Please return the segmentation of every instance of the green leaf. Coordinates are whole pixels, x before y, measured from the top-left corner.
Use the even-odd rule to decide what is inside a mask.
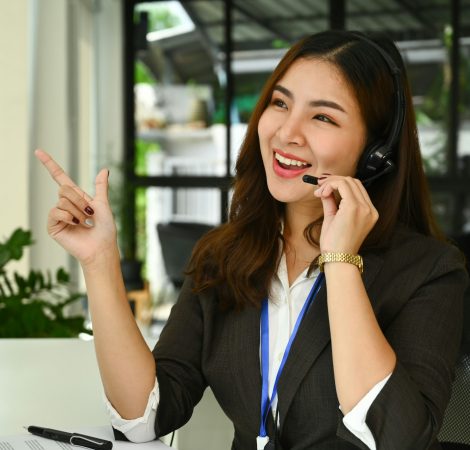
[[[28,285],[31,291],[34,292],[36,289],[36,278],[37,280],[36,274],[34,270],[32,270],[29,272],[28,279]]]
[[[47,280],[44,288],[48,290],[51,290],[52,288],[52,278],[51,271],[49,270],[47,270],[46,277]]]
[[[25,279],[21,275],[16,272],[14,274],[14,278],[17,286],[18,288],[18,294],[25,297],[27,288],[27,283]]]
[[[37,279],[38,289],[42,290],[45,288],[45,284],[44,277],[42,273],[38,271],[36,274]]]
[[[11,295],[15,295],[15,293],[8,277],[5,273],[2,273],[1,275],[3,279],[4,284],[10,294]]]
[[[7,264],[11,258],[10,251],[3,245],[1,245],[0,248],[0,268],[1,268]]]
[[[57,271],[56,276],[57,282],[62,283],[67,283],[70,281],[70,277],[67,271],[63,268],[59,268]]]
[[[13,232],[13,233],[6,243],[6,246],[10,252],[10,258],[15,260],[19,260],[23,254],[23,247],[31,245],[33,242],[31,236],[31,231],[25,231],[19,228]]]
[[[7,245],[10,247],[25,246],[29,246],[33,244],[34,242],[32,238],[32,232],[28,230],[24,230],[20,228],[17,228],[12,234],[8,240]]]
[[[75,302],[80,299],[84,297],[83,296],[81,293],[74,293],[76,294],[71,294],[70,296],[60,303],[57,306],[61,308],[62,309],[66,306],[70,304]]]

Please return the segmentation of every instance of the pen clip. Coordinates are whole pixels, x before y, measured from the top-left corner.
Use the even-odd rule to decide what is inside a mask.
[[[112,442],[104,441],[98,438],[94,438],[76,433],[74,433],[70,438],[69,442],[71,445],[94,449],[107,449],[112,448]]]

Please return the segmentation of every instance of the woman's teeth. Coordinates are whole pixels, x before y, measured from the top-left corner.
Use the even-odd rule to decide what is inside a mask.
[[[287,166],[304,167],[308,167],[311,165],[307,163],[297,160],[287,158],[277,153],[275,153],[275,157],[282,165]]]

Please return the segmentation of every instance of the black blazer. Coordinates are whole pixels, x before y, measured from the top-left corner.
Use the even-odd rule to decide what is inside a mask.
[[[378,450],[411,450],[440,449],[436,438],[449,397],[455,362],[460,342],[462,323],[462,299],[467,280],[462,257],[455,247],[402,229],[396,232],[389,248],[380,252],[364,252],[364,282],[380,326],[397,355],[397,364],[388,382],[370,407],[366,421],[375,438]],[[153,352],[156,360],[160,397],[155,426],[157,436],[165,435],[188,421],[205,388],[210,387],[224,412],[234,424],[233,450],[255,450],[260,421],[261,380],[259,354],[260,310],[249,306],[241,312],[221,312],[214,291],[196,295],[191,292],[191,280],[187,279],[176,304]],[[286,450],[325,450],[368,449],[365,445],[344,427],[335,389],[325,286],[323,286],[301,325],[278,384],[278,402],[280,421],[278,448]],[[273,421],[271,415],[268,430],[273,434]]]

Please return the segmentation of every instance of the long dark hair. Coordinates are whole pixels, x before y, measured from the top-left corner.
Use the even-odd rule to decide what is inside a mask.
[[[314,58],[332,63],[339,69],[355,94],[368,132],[367,139],[368,144],[387,137],[393,122],[390,112],[393,108],[394,85],[388,66],[380,55],[373,58],[374,50],[369,43],[355,34],[344,31],[327,31],[304,38],[290,48],[267,81],[251,117],[237,163],[229,221],[211,232],[198,242],[192,255],[189,272],[193,277],[195,291],[200,292],[209,289],[215,289],[219,301],[226,307],[239,309],[247,305],[258,306],[266,296],[282,250],[280,228],[284,210],[284,204],[274,199],[268,189],[261,155],[257,128],[260,117],[268,105],[275,85],[282,78],[293,62],[300,58]],[[362,249],[386,247],[398,222],[423,234],[443,238],[432,213],[429,193],[423,169],[409,84],[401,56],[393,42],[383,37],[367,36],[389,54],[401,70],[406,107],[404,124],[394,158],[398,169],[376,180],[367,190],[379,214],[379,220],[363,244]],[[305,235],[312,241],[313,223],[306,230]]]

